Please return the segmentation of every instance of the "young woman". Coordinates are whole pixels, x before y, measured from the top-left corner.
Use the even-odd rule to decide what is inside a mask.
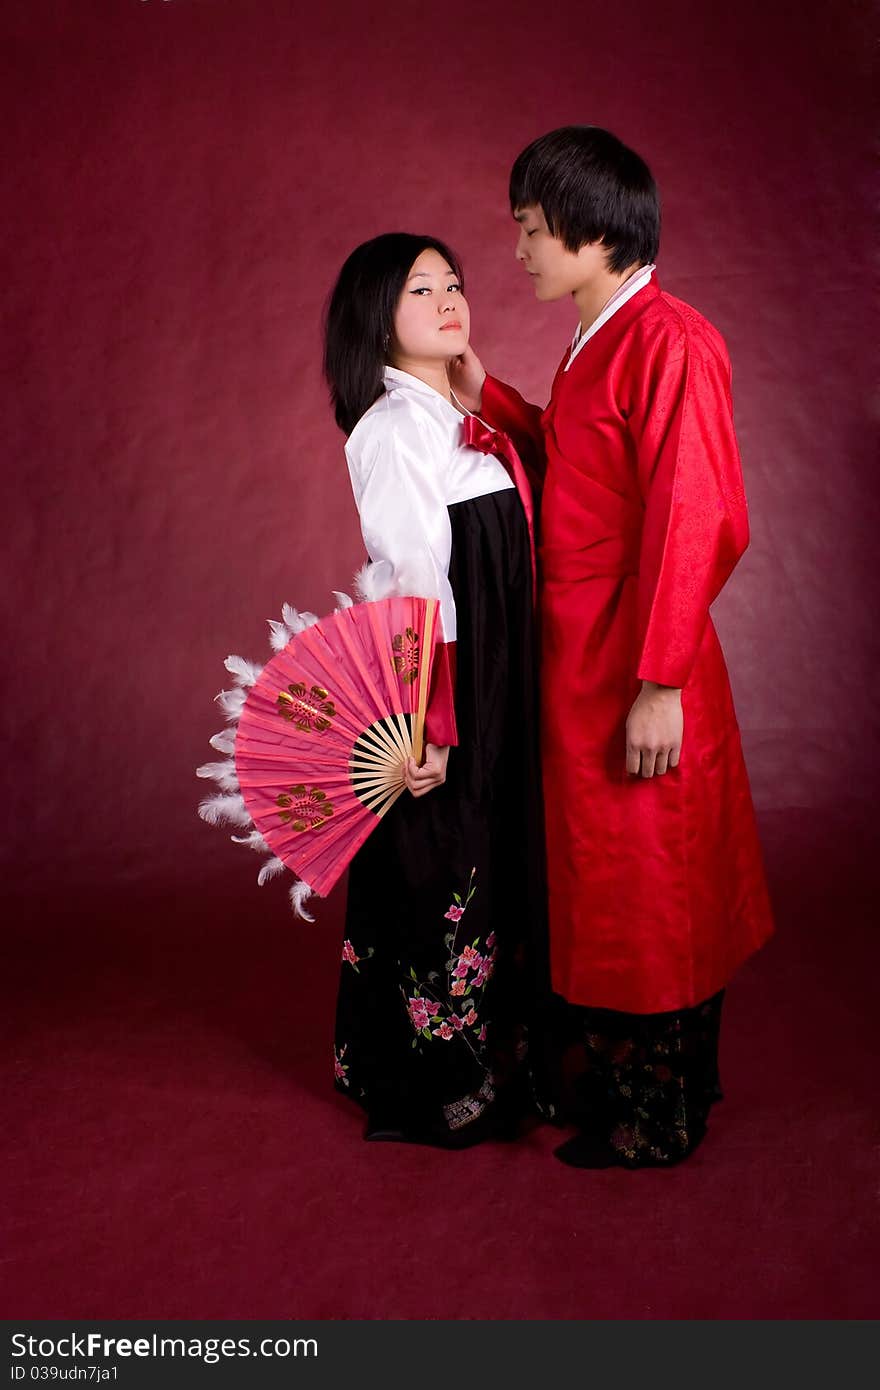
[[[446,646],[433,671],[423,766],[408,768],[407,788],[351,864],[335,1041],[336,1086],[367,1110],[366,1138],[408,1140],[458,1148],[499,1133],[510,1134],[526,1104],[535,1064],[527,1059],[527,1031],[548,990],[533,644],[534,564],[530,489],[510,441],[467,414],[450,390],[448,368],[468,344],[469,314],[459,262],[451,251],[433,238],[392,232],[357,247],[343,267],[328,307],[324,366],[338,424],[348,437],[345,452],[373,577],[391,591],[439,598]]]

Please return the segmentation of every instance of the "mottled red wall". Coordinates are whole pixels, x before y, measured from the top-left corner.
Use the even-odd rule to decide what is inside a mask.
[[[874,701],[868,600],[878,531],[870,442],[862,407],[866,384],[867,4],[543,4],[284,3],[280,0],[6,0],[4,7],[3,295],[8,307],[3,436],[10,462],[5,567],[8,852],[24,884],[38,882],[48,854],[59,892],[106,877],[174,885],[228,871],[234,851],[196,819],[194,765],[205,757],[225,652],[266,653],[264,622],[287,599],[322,611],[362,554],[346,473],[319,372],[321,306],[340,262],[356,241],[391,227],[433,232],[457,245],[468,271],[476,344],[492,368],[540,399],[573,325],[569,306],[538,307],[514,261],[505,185],[511,158],[534,135],[567,121],[607,125],[649,158],[665,195],[661,282],[712,318],[729,340],[753,525],[753,546],[717,607],[760,807],[824,806],[863,796]]]

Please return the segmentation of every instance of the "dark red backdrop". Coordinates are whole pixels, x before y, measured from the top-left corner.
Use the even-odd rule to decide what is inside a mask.
[[[717,608],[760,812],[798,812],[815,873],[828,819],[854,826],[867,802],[874,719],[871,592],[878,530],[870,441],[862,406],[867,383],[867,3],[579,3],[328,3],[314,7],[285,0],[5,0],[4,27],[3,295],[8,307],[3,438],[10,461],[2,601],[7,621],[7,873],[30,899],[33,927],[78,935],[91,918],[125,934],[127,906],[160,901],[166,937],[184,939],[200,908],[229,886],[260,920],[286,921],[281,889],[252,889],[253,862],[196,819],[194,767],[221,721],[211,710],[227,650],[264,658],[266,623],[284,600],[323,611],[362,558],[356,516],[319,369],[321,308],[340,262],[357,241],[392,227],[436,233],[460,249],[468,275],[476,344],[491,368],[540,400],[573,325],[570,306],[539,307],[515,262],[505,183],[513,156],[534,135],[568,121],[606,125],[648,157],[665,196],[661,283],[702,310],[726,335],[734,364],[736,407],[753,522],[753,545]],[[781,855],[775,877],[799,877],[799,858]]]
[[[789,4],[584,6],[501,3],[427,9],[400,0],[370,14],[354,3],[312,8],[279,0],[106,0],[89,4],[5,4],[7,125],[5,294],[11,306],[4,435],[13,461],[14,521],[6,546],[3,599],[14,635],[12,818],[5,850],[24,879],[47,851],[68,883],[105,875],[175,881],[181,864],[224,862],[227,849],[194,819],[192,765],[203,756],[226,650],[265,654],[264,622],[284,600],[326,610],[331,588],[344,587],[362,552],[342,454],[319,373],[321,308],[337,268],[354,242],[391,227],[431,230],[460,248],[468,273],[477,345],[494,370],[541,399],[572,325],[571,306],[538,307],[515,261],[505,190],[510,160],[538,132],[572,120],[604,124],[648,156],[665,196],[661,282],[705,312],[726,334],[734,363],[737,414],[753,517],[753,546],[718,609],[759,806],[814,806],[858,794],[873,706],[868,647],[874,612],[861,602],[875,565],[870,437],[863,424],[866,245],[861,197],[867,103],[858,40],[863,4],[790,8]]]

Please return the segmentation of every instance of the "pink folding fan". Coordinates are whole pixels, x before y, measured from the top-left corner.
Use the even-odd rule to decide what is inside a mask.
[[[227,821],[250,831],[232,839],[271,854],[258,875],[261,883],[287,866],[298,878],[290,893],[296,910],[304,917],[303,902],[311,893],[326,897],[358,849],[405,788],[404,774],[407,758],[422,759],[425,717],[435,651],[443,639],[437,599],[391,596],[379,600],[344,606],[322,620],[285,606],[283,623],[272,623],[274,646],[285,645],[262,669],[230,655],[225,663],[238,688],[218,695],[233,728],[213,737],[211,745],[232,758],[198,768],[198,776],[215,778],[221,792],[201,803],[200,814],[211,823]]]

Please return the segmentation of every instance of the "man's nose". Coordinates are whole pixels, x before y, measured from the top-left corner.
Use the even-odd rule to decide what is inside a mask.
[[[521,261],[525,261],[525,252],[526,238],[524,232],[521,231],[517,239],[515,246],[515,259]]]

